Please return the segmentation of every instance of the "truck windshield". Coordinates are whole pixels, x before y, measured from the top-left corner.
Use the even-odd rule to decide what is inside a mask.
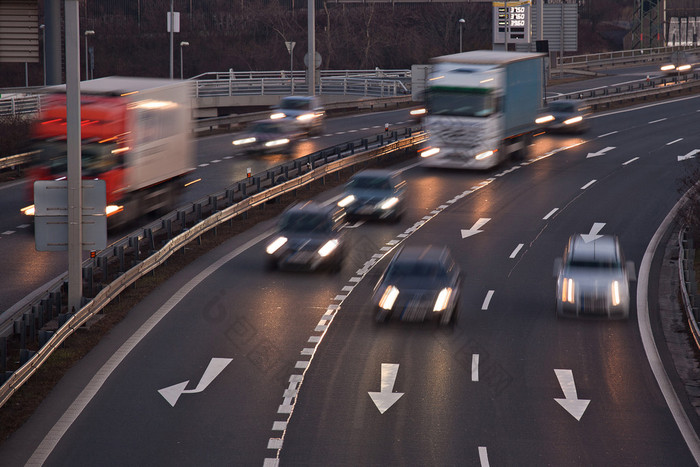
[[[449,91],[437,90],[430,90],[427,94],[427,107],[429,115],[463,116],[470,117],[486,117],[497,111],[497,101],[493,96],[480,92],[475,92],[468,90]]]
[[[81,144],[82,166],[83,176],[97,176],[120,165],[120,156],[114,155],[111,151],[117,146],[108,144],[88,143]],[[64,174],[67,170],[67,147],[65,142],[57,141],[59,142],[38,142],[34,145],[33,149],[38,151],[35,159],[36,163],[48,169],[51,174],[55,175]]]

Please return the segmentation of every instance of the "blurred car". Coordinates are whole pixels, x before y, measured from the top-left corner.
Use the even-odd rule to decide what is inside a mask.
[[[420,107],[413,108],[409,111],[410,119],[416,122],[421,122],[423,118],[427,116],[427,109],[424,105]]]
[[[591,127],[588,118],[591,112],[591,108],[584,101],[572,99],[552,101],[536,120],[536,123],[546,130],[554,132],[564,132],[581,133],[586,131]]]
[[[436,319],[442,325],[453,324],[457,319],[462,278],[460,269],[447,247],[429,246],[410,246],[402,248],[393,258],[374,289],[373,301],[376,311],[376,322],[384,322],[392,316],[404,321],[422,321]]]
[[[556,312],[558,316],[594,316],[625,319],[629,316],[630,300],[629,282],[636,279],[634,265],[631,261],[625,261],[617,236],[603,235],[592,241],[584,235],[572,235],[569,240],[563,256],[555,260],[554,270],[557,281]]]
[[[267,263],[268,269],[277,269],[314,270],[325,268],[336,272],[341,269],[345,251],[345,241],[342,229],[345,217],[343,209],[333,205],[326,206],[310,201],[291,206],[280,216],[276,232],[266,246]]]
[[[689,73],[693,71],[698,58],[693,54],[683,51],[673,51],[669,57],[669,61],[664,63],[659,69],[667,75],[676,75]]]
[[[232,143],[236,150],[249,154],[292,154],[297,143],[304,137],[303,133],[285,121],[261,120],[252,123],[247,131],[238,136]]]
[[[374,169],[372,170],[365,170],[354,175],[347,183],[345,187],[345,192],[338,204],[341,207],[345,208],[348,219],[352,220],[362,218],[397,221],[401,218],[405,209],[405,199],[406,183],[400,174],[388,170]]]
[[[310,135],[319,135],[324,132],[325,111],[318,96],[288,96],[281,99],[279,104],[269,118],[275,120],[279,120],[283,119],[292,123]]]

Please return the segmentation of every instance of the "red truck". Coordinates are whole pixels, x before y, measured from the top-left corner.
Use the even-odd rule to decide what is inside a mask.
[[[153,211],[166,212],[173,209],[185,182],[184,177],[195,168],[191,123],[191,90],[189,82],[147,78],[107,77],[81,82],[81,143],[82,177],[88,179],[100,178],[106,182],[107,214],[110,227],[121,226]],[[48,88],[48,94],[42,98],[41,112],[33,127],[33,149],[37,151],[37,163],[29,170],[28,197],[33,200],[33,182],[39,180],[58,180],[65,178],[67,170],[66,141],[66,104],[65,85]],[[32,205],[21,209],[26,215],[33,215],[34,210]]]

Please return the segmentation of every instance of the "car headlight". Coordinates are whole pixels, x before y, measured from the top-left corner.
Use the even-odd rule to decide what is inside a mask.
[[[424,108],[417,108],[419,109],[414,109],[410,111],[410,115],[415,117],[425,115],[427,112],[428,111]]]
[[[285,145],[289,143],[291,141],[287,138],[282,138],[280,139],[272,140],[265,143],[265,147],[272,147]]]
[[[20,210],[24,215],[30,216],[34,216],[35,214],[35,205],[31,205],[25,207]]]
[[[573,117],[564,121],[564,124],[569,125],[581,122],[583,119],[583,117],[581,116],[576,116],[578,117]]]
[[[671,64],[667,65],[665,65],[660,68],[662,72],[663,71],[670,71],[675,69],[675,66]]]
[[[303,114],[296,117],[297,120],[300,121],[308,121],[313,120],[316,116],[315,114],[311,113],[306,113],[308,114]]]
[[[256,137],[246,137],[248,138],[237,139],[239,140],[234,140],[232,144],[237,146],[242,145],[253,143],[256,141]]]
[[[445,310],[449,302],[452,293],[452,289],[448,287],[449,288],[444,288],[439,292],[438,296],[434,305],[433,312],[440,312]]]
[[[536,119],[535,122],[537,124],[541,124],[550,122],[556,119],[555,118],[553,115],[546,115],[548,116],[543,116]]]
[[[613,281],[611,285],[611,293],[612,305],[615,306],[619,306],[621,302],[620,290],[620,286],[619,281]]]
[[[325,257],[332,253],[337,247],[339,243],[340,242],[336,239],[332,239],[327,242],[318,250],[318,254],[322,257]]]
[[[396,197],[391,197],[379,203],[379,208],[383,210],[388,210],[394,207],[399,201],[400,200]]]
[[[340,207],[345,207],[353,203],[356,199],[357,198],[353,195],[351,194],[346,196],[336,204]]]
[[[269,254],[273,254],[289,240],[285,236],[280,236],[267,246],[266,251]]]
[[[394,286],[389,285],[386,289],[383,294],[379,302],[379,307],[386,310],[391,310],[399,294],[399,290]]]
[[[562,302],[575,303],[575,287],[573,279],[568,278],[564,278],[562,284],[562,296],[561,298]]]
[[[440,152],[440,148],[436,147],[431,147],[433,148],[426,148],[425,150],[421,151],[420,152],[420,156],[423,158],[427,158],[437,154]]]
[[[681,65],[677,67],[677,71],[686,71],[691,69],[691,65],[687,64],[685,65]]]
[[[270,115],[270,119],[281,119],[286,117],[286,114],[285,114],[281,112],[277,112]]]
[[[476,155],[475,158],[477,160],[482,160],[492,156],[496,153],[495,152],[494,150],[490,150],[483,152]]]

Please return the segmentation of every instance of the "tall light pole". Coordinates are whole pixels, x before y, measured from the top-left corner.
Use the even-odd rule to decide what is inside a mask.
[[[96,34],[94,30],[87,30],[84,32],[85,40],[85,80],[89,79],[88,61],[89,63],[88,46],[88,36]]]
[[[463,40],[462,42],[463,36],[463,27],[465,23],[465,19],[461,18],[459,20],[460,41],[460,48],[459,50],[461,54],[463,50]]]
[[[285,41],[285,44],[289,53],[290,53],[290,85],[291,93],[293,96],[294,92],[294,86],[293,63],[293,50],[295,46],[296,42],[292,41]]]
[[[42,52],[43,74],[43,83],[45,87],[46,85],[46,43],[45,28],[45,24],[41,24],[39,27],[42,32]]]
[[[189,46],[189,42],[185,41],[181,41],[180,44],[180,56],[181,80],[184,79],[183,76],[183,47]]]

